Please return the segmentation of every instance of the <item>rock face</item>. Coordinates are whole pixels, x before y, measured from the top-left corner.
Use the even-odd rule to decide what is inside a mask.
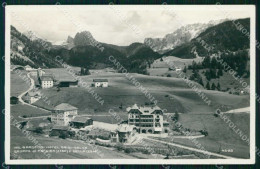
[[[74,45],[76,46],[80,46],[93,45],[96,41],[93,37],[91,33],[88,31],[82,31],[84,32],[77,33],[74,38]],[[69,38],[67,39],[71,41],[73,39]]]
[[[67,41],[67,43],[74,43],[74,39],[70,36],[68,36]]]
[[[161,54],[173,49],[178,46],[191,41],[191,39],[195,38],[196,37],[202,32],[208,28],[217,24],[224,21],[225,20],[221,20],[219,21],[212,21],[208,23],[203,24],[199,23],[187,25],[188,26],[183,26],[172,33],[165,35],[165,37],[161,38],[146,38],[143,43],[149,46],[155,51],[161,53]]]
[[[188,42],[178,46],[167,52],[163,55],[171,56],[175,56],[181,58],[188,58],[203,57],[221,54],[222,53],[232,53],[244,50],[248,50],[250,46],[249,45],[249,38],[242,33],[240,29],[250,30],[250,21],[250,18],[240,19],[232,21],[227,21],[208,28],[202,32],[195,38]],[[241,26],[239,28],[233,23],[240,23]]]
[[[51,43],[45,40],[39,38],[34,34],[32,32],[28,32],[24,34],[18,31],[15,27],[11,26],[11,63],[13,64],[26,66],[24,65],[30,65],[30,66],[35,68],[42,67],[58,67],[61,65],[53,59],[53,55],[49,52],[53,47]]]

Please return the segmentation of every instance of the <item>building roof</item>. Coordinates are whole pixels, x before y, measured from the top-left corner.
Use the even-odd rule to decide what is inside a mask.
[[[31,68],[31,66],[27,65],[26,64],[25,68]]]
[[[69,127],[67,126],[53,126],[52,130],[69,130]]]
[[[77,116],[72,120],[71,121],[71,122],[84,123],[85,123],[89,120],[93,120],[92,119],[87,117],[81,116]]]
[[[67,103],[62,103],[58,105],[53,109],[56,110],[66,110],[64,111],[69,110],[75,110],[79,109]]]
[[[59,83],[70,82],[78,82],[78,80],[72,79],[61,79],[60,78]]]
[[[116,129],[118,132],[132,132],[134,128],[134,126],[132,125],[125,124],[121,124],[117,126],[119,127]]]
[[[28,96],[32,97],[39,96],[40,96],[40,92],[34,91],[29,91],[28,94]]]
[[[108,79],[93,79],[93,82],[108,82]]]
[[[48,76],[44,75],[45,76],[41,76],[41,81],[53,81],[53,77],[52,76]]]
[[[135,113],[146,114],[161,113],[162,113],[162,111],[160,107],[156,106],[142,106],[138,107],[137,104],[135,104],[131,107],[129,107],[126,109],[128,113]]]

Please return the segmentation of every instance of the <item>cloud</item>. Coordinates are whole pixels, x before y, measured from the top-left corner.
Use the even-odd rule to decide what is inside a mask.
[[[223,10],[227,10],[231,14],[227,16],[224,12],[212,5],[210,6],[198,6],[194,7],[188,6],[158,5],[148,6],[147,5],[139,6],[113,5],[113,9],[109,6],[87,5],[89,6],[7,6],[9,12],[13,12],[16,14],[11,16],[11,24],[15,26],[20,32],[32,31],[40,37],[54,42],[59,41],[66,40],[69,35],[73,37],[77,32],[86,30],[91,32],[91,33],[95,39],[101,42],[119,45],[128,45],[134,42],[142,42],[145,38],[150,37],[154,38],[163,37],[167,34],[172,32],[184,25],[195,23],[205,23],[211,20],[229,19],[250,17],[248,9],[244,6],[238,6],[231,7],[221,6]],[[15,17],[19,15],[19,19]]]

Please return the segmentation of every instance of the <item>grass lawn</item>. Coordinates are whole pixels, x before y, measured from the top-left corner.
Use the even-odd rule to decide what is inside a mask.
[[[19,119],[19,116],[21,116],[21,117],[25,115],[25,116],[30,117],[45,116],[50,115],[50,112],[47,112],[37,108],[31,107],[32,106],[17,104],[19,105],[15,105],[11,106],[11,114],[15,119]]]
[[[196,130],[202,130],[204,129],[208,131],[208,136],[201,138],[196,139],[206,150],[219,153],[236,157],[245,158],[249,158],[249,147],[247,143],[241,139],[239,135],[234,132],[220,117],[215,117],[211,114],[180,114],[179,118],[179,122],[182,124],[184,128],[188,128]],[[240,114],[226,114],[231,121],[245,134],[249,137],[248,133],[250,133],[249,120],[249,114],[245,113]],[[173,138],[173,142],[197,148],[195,142],[192,142],[192,140],[181,138]],[[233,152],[222,152],[226,149],[233,149]],[[164,140],[172,141],[172,138],[167,138]]]
[[[30,82],[30,81],[27,76],[27,72],[23,70],[20,70],[20,73],[12,72],[11,73],[11,94],[9,95],[13,96],[17,96],[16,97],[28,89],[29,89],[30,85],[30,83],[26,83],[26,81],[29,82]]]
[[[98,75],[81,76],[81,80],[90,84],[94,78],[106,78],[109,82],[109,88],[92,88],[104,101],[104,105],[100,105],[85,88],[81,87],[73,88],[62,88],[58,93],[56,88],[46,89],[42,90],[43,94],[50,100],[51,104],[47,105],[44,101],[40,100],[33,104],[49,109],[61,103],[68,103],[79,108],[79,112],[82,114],[102,114],[107,113],[109,109],[113,109],[117,112],[125,111],[127,107],[131,106],[136,103],[143,106],[145,103],[150,101],[145,95],[128,80],[124,76],[123,74],[114,73],[108,73],[106,74]],[[167,112],[173,112],[177,111],[181,113],[190,113],[194,112],[199,113],[213,113],[218,105],[227,105],[231,109],[244,107],[248,107],[249,103],[244,101],[250,97],[248,96],[240,96],[232,95],[222,92],[202,90],[211,101],[213,103],[209,106],[182,80],[177,78],[157,77],[146,76],[144,75],[132,74],[142,86],[150,92],[153,97],[158,101],[158,106],[163,109],[167,109]],[[123,109],[118,109],[122,103]],[[172,97],[166,97],[170,95]]]
[[[120,158],[129,159],[136,158],[136,157],[120,152],[104,148],[104,147],[99,146],[95,146],[96,151],[92,151],[93,149],[93,145],[89,145],[81,141],[78,141],[66,139],[52,138],[42,137],[38,135],[33,135],[33,137],[40,143],[37,145],[40,145],[44,147],[51,146],[57,146],[57,150],[62,150],[61,146],[71,147],[72,149],[70,150],[75,150],[74,146],[79,147],[80,150],[86,149],[91,151],[83,152],[50,152],[51,156],[50,160],[51,159],[101,159],[99,158],[106,159],[122,159]],[[17,129],[16,130],[13,126],[12,130],[11,143],[11,153],[14,153],[14,147],[31,146],[35,146],[35,144],[27,138]],[[43,154],[45,153],[39,152],[38,151],[40,149],[36,149],[37,151],[38,152],[33,152],[35,153],[29,152],[18,153],[16,154],[24,159],[47,159],[49,158]],[[103,156],[99,156],[102,152]],[[51,149],[46,149],[49,150]]]

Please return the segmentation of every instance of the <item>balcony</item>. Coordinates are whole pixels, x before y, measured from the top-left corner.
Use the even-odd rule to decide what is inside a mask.
[[[154,131],[162,131],[162,127],[154,127]]]

